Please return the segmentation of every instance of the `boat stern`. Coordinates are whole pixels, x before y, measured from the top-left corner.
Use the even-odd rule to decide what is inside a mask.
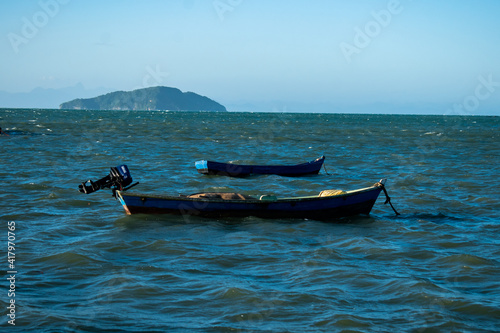
[[[208,174],[209,172],[208,168],[208,164],[206,160],[200,160],[202,161],[197,161],[195,162],[195,166],[198,172],[202,174]]]

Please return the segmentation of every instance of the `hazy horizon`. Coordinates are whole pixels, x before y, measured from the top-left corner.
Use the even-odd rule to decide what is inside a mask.
[[[355,107],[382,104],[397,107],[403,105],[431,105],[438,114],[500,115],[500,63],[497,59],[500,49],[500,21],[496,19],[500,3],[492,0],[436,3],[424,0],[357,1],[353,2],[319,0],[314,2],[299,1],[275,2],[232,0],[120,1],[30,0],[1,3],[0,22],[1,39],[0,55],[4,61],[0,66],[0,107],[10,94],[27,93],[35,89],[66,89],[82,84],[83,92],[90,95],[120,90],[128,91],[157,85],[173,87],[207,96],[226,106],[269,105],[276,111],[323,107],[326,112],[333,106],[341,106],[355,113]],[[403,114],[416,112],[404,109]]]

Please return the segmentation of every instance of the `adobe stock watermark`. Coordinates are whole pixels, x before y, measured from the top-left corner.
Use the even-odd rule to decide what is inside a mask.
[[[150,66],[148,65],[145,69],[147,73],[143,78],[142,82],[142,86],[134,88],[137,89],[146,88],[158,85],[161,85],[164,81],[164,79],[168,77],[170,73],[161,71],[159,65],[156,65],[154,69]]]
[[[244,1],[242,0],[217,0],[213,1],[213,6],[218,15],[220,20],[224,22],[225,15],[227,12],[231,12]]]
[[[383,29],[388,27],[392,21],[393,17],[402,13],[404,8],[399,0],[389,0],[386,8],[378,11],[372,11],[371,14],[373,20],[368,21],[363,28],[356,26],[354,28],[355,34],[352,43],[341,42],[339,46],[348,64],[352,62],[352,57],[356,54],[360,54],[362,50],[369,46],[373,40],[379,36],[382,33]]]
[[[169,76],[169,72],[163,72],[158,64],[154,68],[149,65],[145,67],[146,74],[142,77],[142,85],[134,87],[132,90],[136,91],[137,97],[139,99],[146,97],[147,92],[144,89],[146,88],[163,85],[165,79]],[[122,110],[133,110],[136,108],[135,104],[133,100],[129,100],[126,104],[127,104],[126,108]]]
[[[481,101],[484,101],[491,97],[495,92],[496,88],[500,87],[500,82],[493,81],[493,74],[488,74],[490,75],[486,78],[482,75],[478,77],[479,84],[476,87],[473,94],[466,96],[460,104],[454,104],[452,109],[448,109],[448,114],[464,115],[468,115],[477,110],[480,106]]]
[[[41,29],[47,25],[51,19],[55,17],[60,11],[61,5],[67,5],[71,0],[40,0],[38,3],[40,10],[34,13],[31,18],[23,17],[21,18],[22,24],[19,35],[18,33],[10,32],[7,36],[15,53],[19,53],[19,47],[24,44],[28,44],[30,40],[36,37]]]

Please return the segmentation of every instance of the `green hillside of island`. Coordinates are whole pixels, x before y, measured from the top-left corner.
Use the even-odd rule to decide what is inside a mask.
[[[152,87],[129,91],[119,91],[110,93],[92,98],[84,99],[77,99],[60,104],[60,109],[97,110],[159,110],[182,111],[227,111],[224,106],[207,97],[191,92],[183,92],[177,88],[165,87]]]

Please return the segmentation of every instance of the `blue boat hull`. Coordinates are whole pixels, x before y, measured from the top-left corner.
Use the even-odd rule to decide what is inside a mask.
[[[236,177],[244,177],[253,174],[274,174],[282,176],[300,176],[312,174],[317,174],[320,170],[323,164],[325,157],[323,156],[310,162],[294,165],[246,165],[227,163],[208,161],[203,160],[194,162],[198,172],[202,174],[215,175],[222,175]]]
[[[328,220],[361,214],[368,215],[383,188],[383,183],[377,183],[371,187],[353,191],[345,192],[339,195],[327,196],[318,196],[264,200],[255,199],[239,200],[230,200],[153,195],[135,194],[117,191],[117,197],[128,214],[163,214],[192,215],[208,217],[239,217],[254,216],[262,218],[303,218],[321,220]]]

